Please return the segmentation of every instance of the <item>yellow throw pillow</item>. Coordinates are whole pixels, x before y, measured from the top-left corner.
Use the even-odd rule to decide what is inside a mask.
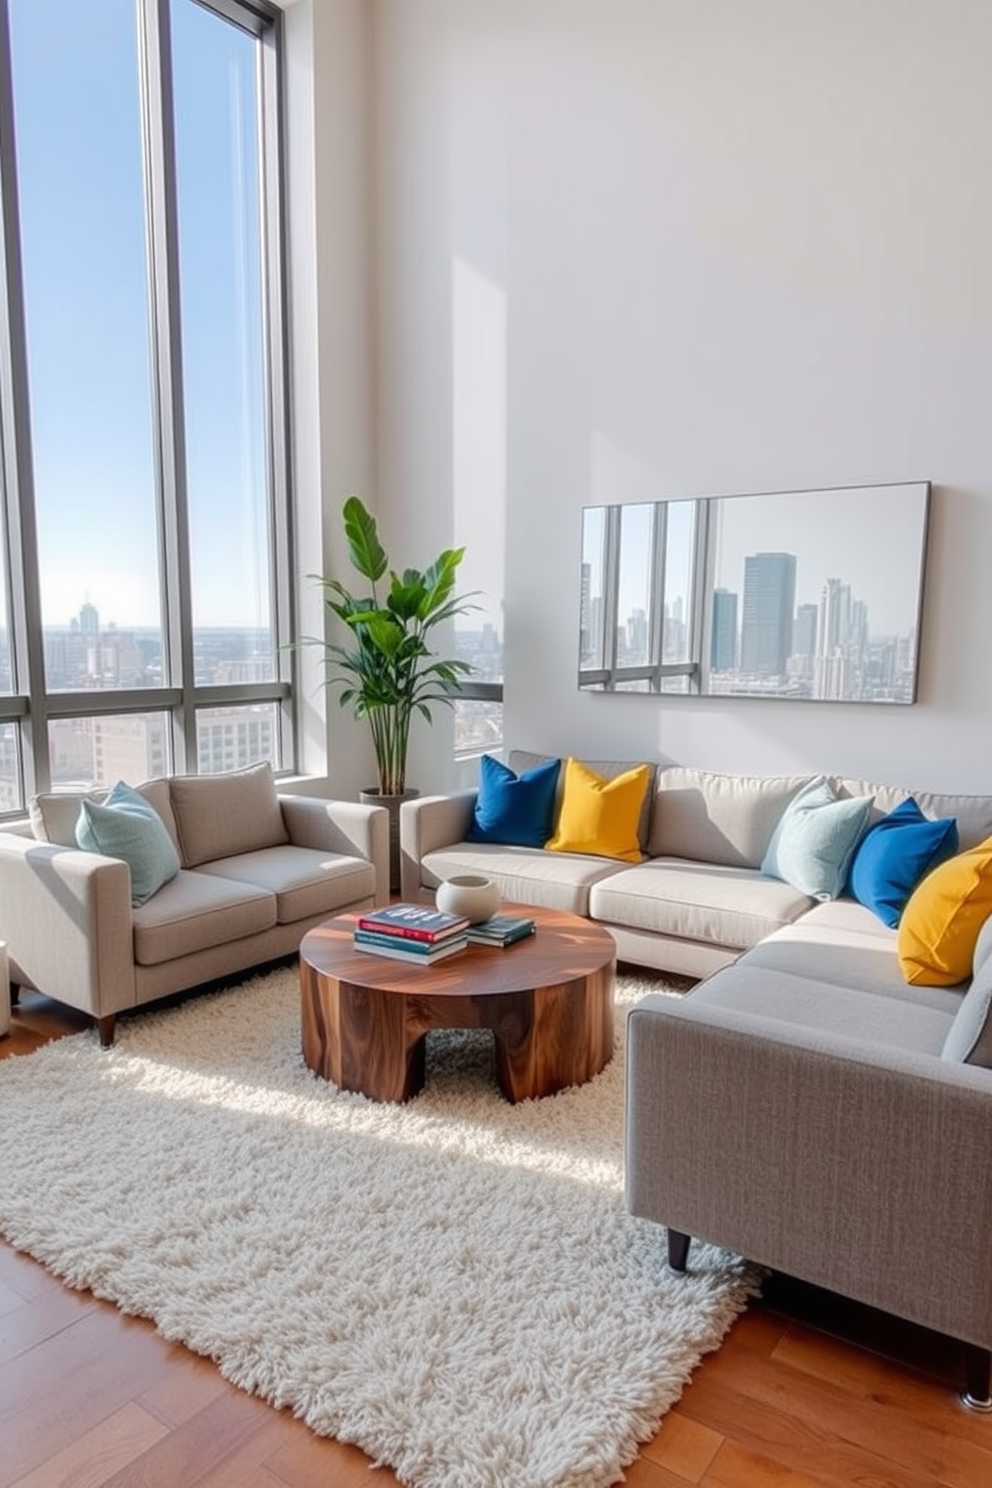
[[[945,862],[927,874],[909,897],[898,927],[898,955],[904,979],[912,985],[952,986],[971,977],[974,948],[982,926],[992,913],[992,837]]]
[[[567,758],[562,801],[555,835],[545,844],[547,850],[605,856],[632,863],[639,863],[643,857],[638,840],[638,823],[652,768],[646,763],[611,779],[606,779],[575,758]]]

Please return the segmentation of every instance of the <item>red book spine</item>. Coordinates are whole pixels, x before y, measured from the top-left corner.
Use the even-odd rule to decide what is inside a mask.
[[[436,941],[439,937],[435,932],[411,926],[405,926],[394,923],[384,923],[369,917],[362,916],[358,922],[358,927],[363,930],[370,931],[380,934],[432,943]]]

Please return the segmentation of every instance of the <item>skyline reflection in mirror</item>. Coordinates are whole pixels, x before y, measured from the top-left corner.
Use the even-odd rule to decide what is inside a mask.
[[[916,701],[919,633],[930,494],[930,482],[920,482],[588,507],[583,510],[580,622],[579,687],[588,690],[906,704]]]

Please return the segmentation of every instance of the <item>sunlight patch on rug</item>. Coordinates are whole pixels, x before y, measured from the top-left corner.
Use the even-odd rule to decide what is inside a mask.
[[[302,1417],[316,1432],[356,1444],[415,1488],[607,1488],[653,1434],[704,1352],[716,1348],[757,1287],[758,1273],[734,1255],[697,1243],[685,1279],[667,1274],[664,1229],[624,1212],[622,1160],[625,1011],[660,980],[619,978],[616,1052],[609,1066],[585,1086],[512,1107],[497,1091],[491,1036],[471,1031],[429,1035],[426,1088],[404,1107],[341,1092],[306,1069],[301,1056],[298,973],[290,967],[173,1009],[119,1020],[117,1045],[103,1051],[90,1031],[0,1063],[0,1100],[10,1141],[0,1171],[0,1231],[67,1281],[153,1320],[163,1335],[215,1360],[227,1379]]]

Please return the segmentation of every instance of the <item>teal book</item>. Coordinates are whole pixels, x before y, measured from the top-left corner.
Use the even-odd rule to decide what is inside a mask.
[[[534,934],[536,929],[535,921],[530,917],[496,915],[483,922],[469,927],[466,933],[469,941],[473,943],[506,946]]]
[[[382,935],[357,929],[354,934],[353,941],[354,949],[366,953],[390,957],[424,965],[428,965],[466,948],[467,940],[464,934],[447,937],[435,945],[391,935]]]

